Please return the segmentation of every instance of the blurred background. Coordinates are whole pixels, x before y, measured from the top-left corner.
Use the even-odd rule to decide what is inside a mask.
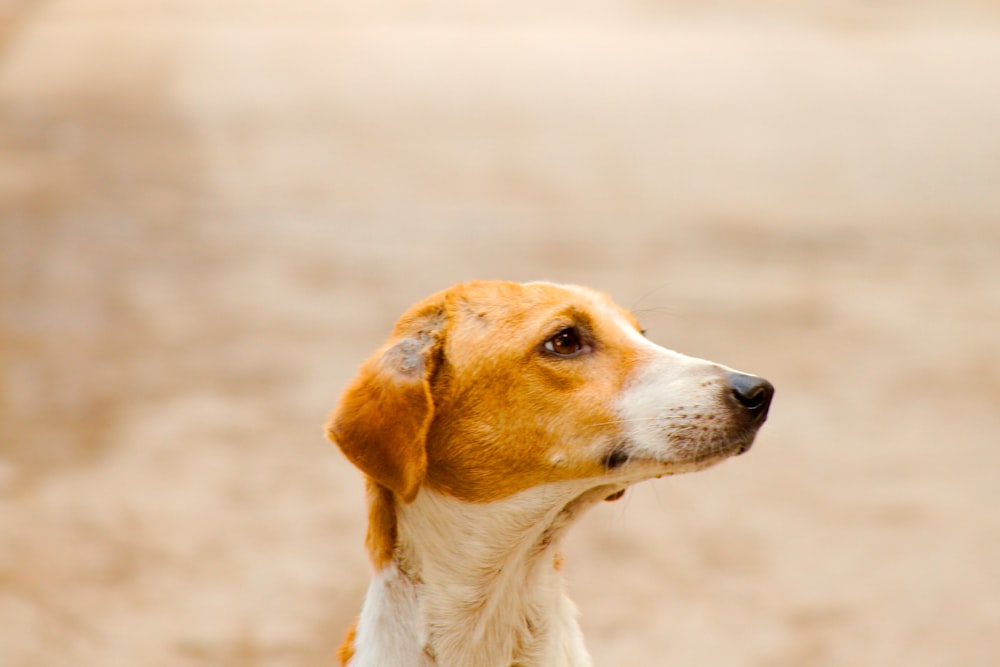
[[[596,664],[618,667],[986,666],[1000,664],[1000,22],[1000,8],[989,0],[684,0],[451,2],[268,0],[0,0],[0,664],[7,666],[327,666],[368,585],[360,475],[323,438],[322,425],[345,383],[409,304],[454,282],[475,278],[542,279],[589,284],[635,310],[655,342],[766,376],[778,387],[772,417],[750,454],[698,475],[647,483],[583,518],[566,545],[568,577]]]

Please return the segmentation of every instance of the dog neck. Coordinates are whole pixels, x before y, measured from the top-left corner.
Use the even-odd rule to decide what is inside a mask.
[[[367,623],[379,623],[383,643],[392,634],[399,649],[381,656],[401,665],[459,665],[470,667],[548,666],[573,667],[591,665],[576,620],[576,609],[564,592],[557,546],[564,531],[581,511],[618,490],[611,486],[589,487],[585,482],[551,484],[526,490],[498,502],[470,503],[424,488],[412,504],[395,504],[395,546],[392,557],[374,578],[357,631],[361,641]],[[359,641],[358,664],[370,664],[360,659],[363,647]],[[382,495],[372,502],[393,501]]]

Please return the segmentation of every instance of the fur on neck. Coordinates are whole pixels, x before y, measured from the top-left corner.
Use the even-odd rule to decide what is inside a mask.
[[[559,482],[529,489],[491,503],[469,503],[429,489],[422,490],[412,504],[397,503],[390,493],[370,493],[370,516],[382,518],[369,526],[382,531],[382,535],[369,534],[369,547],[376,565],[383,564],[373,581],[359,623],[358,634],[379,633],[382,642],[395,643],[399,650],[379,657],[402,667],[431,665],[473,667],[578,667],[591,665],[576,619],[577,609],[564,593],[558,544],[565,528],[585,509],[621,489],[620,485],[593,486],[593,481]],[[377,664],[358,653],[351,665]],[[391,508],[375,506],[392,502]]]

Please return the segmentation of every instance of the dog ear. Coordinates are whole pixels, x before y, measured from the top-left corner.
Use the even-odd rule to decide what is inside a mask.
[[[327,436],[338,445],[348,459],[375,482],[391,490],[407,503],[413,501],[425,476],[427,467],[426,436],[434,414],[434,405],[431,390],[431,378],[437,366],[441,348],[439,324],[442,318],[419,317],[417,322],[404,316],[390,342],[363,364],[357,375],[346,390],[327,425]]]

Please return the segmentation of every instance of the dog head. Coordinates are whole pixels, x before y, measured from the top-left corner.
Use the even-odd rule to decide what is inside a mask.
[[[538,485],[566,480],[594,480],[594,485],[627,484],[651,477],[699,469],[747,450],[767,415],[774,389],[764,380],[662,348],[645,338],[634,316],[603,294],[581,287],[538,283],[479,282],[457,285],[418,303],[400,318],[389,341],[363,364],[328,421],[328,435],[374,483],[410,503],[424,486],[469,502],[490,502]]]

